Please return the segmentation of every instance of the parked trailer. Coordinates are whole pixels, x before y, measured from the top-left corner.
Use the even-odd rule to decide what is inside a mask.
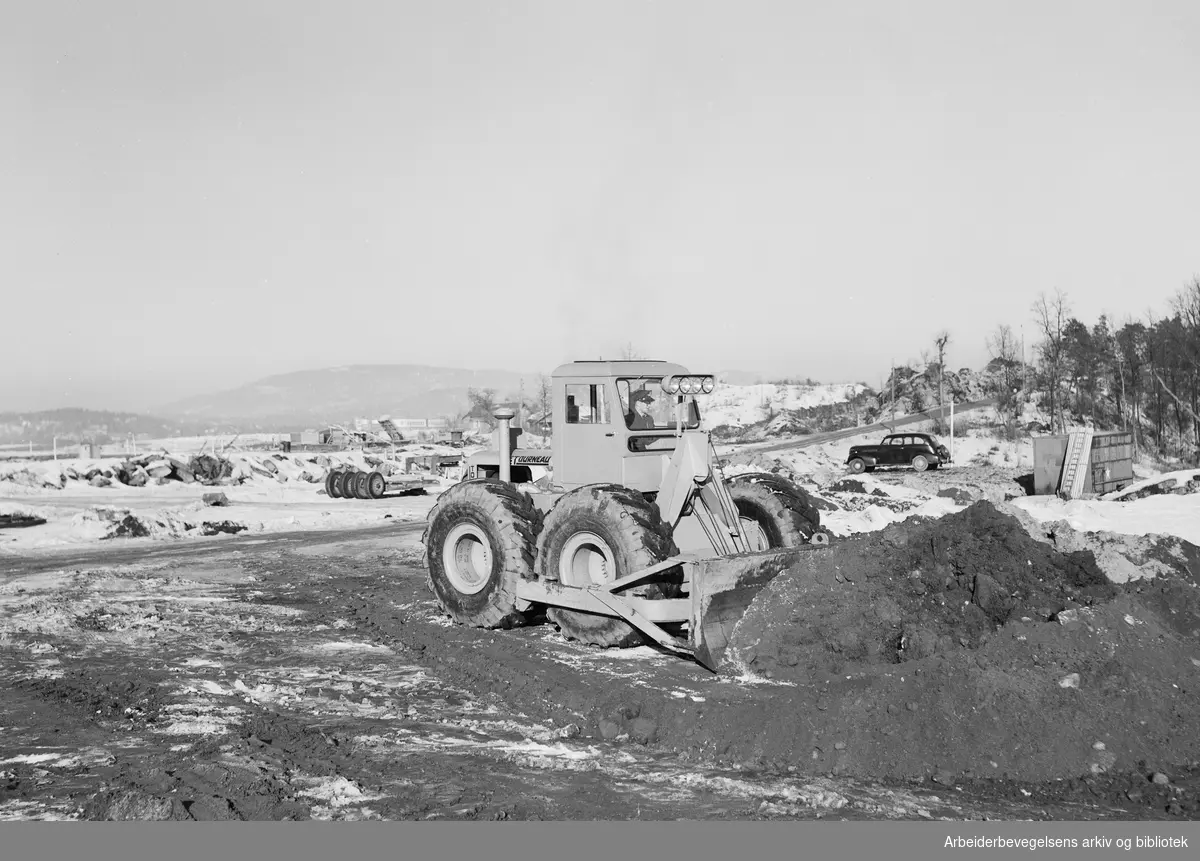
[[[331,498],[379,499],[392,493],[407,492],[430,485],[437,485],[436,481],[424,477],[401,474],[388,476],[377,470],[369,472],[352,468],[332,470],[326,477],[325,486],[326,494]]]

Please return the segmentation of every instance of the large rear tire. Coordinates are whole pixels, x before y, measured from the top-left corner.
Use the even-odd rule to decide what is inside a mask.
[[[806,492],[792,482],[780,476],[767,473],[750,473],[736,476],[728,482],[727,487],[747,531],[767,545],[754,548],[760,550],[801,546],[810,542],[820,529],[819,511],[812,503]]]
[[[678,553],[669,525],[663,521],[657,507],[638,492],[617,484],[584,486],[564,494],[546,516],[537,544],[537,574],[540,579],[580,588],[610,582],[663,561]],[[627,647],[641,644],[645,639],[641,633],[621,619],[550,606],[546,612],[547,619],[556,624],[564,636],[584,643],[606,647]],[[679,585],[666,579],[629,588],[624,594],[649,598],[674,597],[679,591]]]
[[[429,515],[423,538],[428,585],[441,608],[459,624],[489,628],[509,628],[525,624],[525,615],[516,609],[518,581],[532,579],[538,532],[541,525],[541,516],[529,496],[500,481],[474,480],[452,486],[441,495]]]

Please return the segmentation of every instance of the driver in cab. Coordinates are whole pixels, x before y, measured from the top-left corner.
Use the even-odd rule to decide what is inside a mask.
[[[631,411],[627,417],[627,424],[630,429],[637,430],[655,429],[655,421],[650,411],[655,399],[652,393],[645,389],[640,389],[631,393]]]

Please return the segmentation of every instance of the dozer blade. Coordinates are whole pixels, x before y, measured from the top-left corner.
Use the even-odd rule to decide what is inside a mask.
[[[722,661],[734,629],[751,603],[765,585],[793,564],[804,554],[821,548],[811,544],[793,548],[697,560],[692,573],[690,631],[695,660],[715,673]]]

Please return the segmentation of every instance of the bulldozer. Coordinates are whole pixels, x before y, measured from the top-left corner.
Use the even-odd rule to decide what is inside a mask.
[[[486,628],[512,628],[544,615],[566,638],[602,647],[626,647],[651,642],[717,672],[735,627],[760,589],[806,553],[827,548],[831,540],[808,493],[781,475],[759,472],[726,477],[709,432],[702,428],[697,396],[713,392],[715,376],[690,373],[683,365],[657,360],[596,361],[565,363],[552,372],[552,430],[550,450],[518,447],[520,428],[512,428],[513,410],[497,408],[494,446],[467,459],[462,480],[441,493],[429,514],[422,539],[427,582],[441,609],[457,623]]]

